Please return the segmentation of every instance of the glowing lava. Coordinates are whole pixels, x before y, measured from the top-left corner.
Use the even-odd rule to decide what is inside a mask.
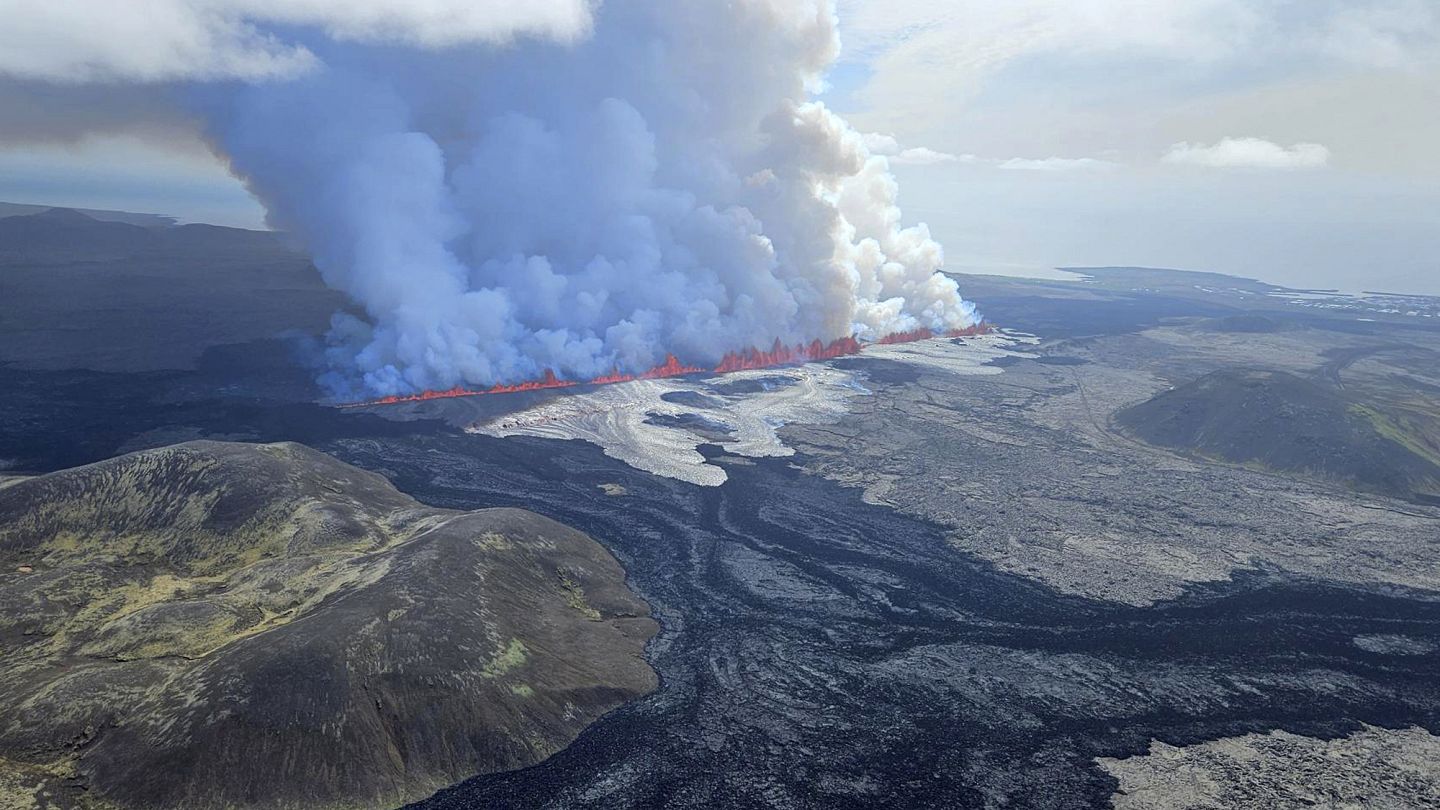
[[[937,333],[927,328],[922,328],[909,331],[890,334],[879,339],[875,342],[880,345],[893,345],[940,337],[953,338],[974,336],[989,333],[993,328],[988,324],[983,323],[960,329],[952,330],[942,333]]]
[[[347,404],[343,407],[355,407],[369,405],[384,405],[493,394],[511,393],[572,387],[579,384],[577,382],[559,379],[552,370],[546,368],[541,379],[512,384],[497,384],[484,390],[468,389],[459,386],[443,391],[427,391],[406,395],[393,395],[370,401]]]
[[[672,354],[667,354],[665,362],[637,375],[624,373],[617,369],[608,374],[599,376],[589,380],[590,384],[607,384],[633,381],[639,379],[657,379],[702,373],[708,370],[704,368],[684,365]]]
[[[672,354],[667,355],[665,362],[638,374],[629,374],[616,370],[589,380],[587,384],[599,385],[626,382],[642,379],[658,379],[704,373],[721,374],[801,363],[828,360],[860,353],[866,345],[851,337],[844,337],[826,344],[817,339],[808,344],[786,346],[777,339],[769,351],[752,348],[739,352],[728,352],[714,369],[684,365]],[[425,391],[414,394],[386,396],[375,400],[345,404],[340,407],[358,407],[427,401],[431,400],[565,388],[580,385],[581,382],[559,379],[552,370],[546,369],[540,379],[513,384],[497,384],[487,389],[469,389],[458,386],[444,391]],[[980,324],[939,334],[927,328],[887,335],[874,342],[879,345],[892,345],[942,337],[951,338],[981,335],[993,331],[988,323]]]

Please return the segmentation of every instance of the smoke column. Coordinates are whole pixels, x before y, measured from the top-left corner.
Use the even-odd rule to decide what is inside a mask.
[[[673,353],[686,363],[712,364],[728,351],[854,336],[866,341],[913,329],[951,330],[973,325],[978,317],[950,279],[938,273],[943,253],[924,226],[902,228],[887,158],[870,154],[861,135],[811,97],[839,48],[830,0],[607,0],[587,12],[588,30],[542,37],[522,32],[508,42],[425,48],[333,38],[307,42],[321,66],[291,80],[201,86],[197,102],[214,141],[266,206],[273,225],[302,237],[327,283],[352,297],[366,317],[337,315],[328,339],[326,383],[336,395],[382,395],[534,379],[548,370],[571,380],[649,368]]]

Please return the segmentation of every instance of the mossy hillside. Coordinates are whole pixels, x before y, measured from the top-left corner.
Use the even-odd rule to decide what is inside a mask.
[[[654,687],[654,675],[638,653],[655,628],[612,557],[582,533],[516,508],[463,512],[427,508],[398,493],[385,480],[298,445],[243,445],[198,441],[21,482],[0,492],[0,687],[12,709],[0,722],[0,755],[17,764],[0,768],[0,798],[78,808],[81,798],[127,806],[310,808],[395,806],[481,770],[522,767],[555,752],[599,714]],[[72,762],[65,776],[47,769],[52,762]]]

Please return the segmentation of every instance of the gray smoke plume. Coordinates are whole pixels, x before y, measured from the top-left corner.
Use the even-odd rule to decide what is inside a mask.
[[[330,37],[305,42],[321,66],[290,80],[203,86],[198,92],[211,137],[268,208],[273,224],[305,239],[326,282],[349,294],[367,317],[336,316],[330,337],[328,381],[339,395],[382,394],[533,379],[547,369],[574,379],[653,366],[671,352],[690,364],[716,362],[726,351],[855,335],[863,340],[922,327],[939,330],[971,326],[977,315],[939,268],[943,252],[924,227],[902,228],[887,158],[869,153],[864,137],[811,97],[839,48],[830,0],[609,0],[591,10],[589,31],[544,39],[525,34],[508,43],[427,48]]]

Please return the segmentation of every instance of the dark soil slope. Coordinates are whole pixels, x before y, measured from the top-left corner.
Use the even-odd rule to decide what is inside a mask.
[[[146,254],[167,254],[191,251],[225,251],[240,250],[282,252],[287,250],[275,233],[201,224],[144,226],[129,222],[101,219],[73,209],[53,208],[39,213],[0,217],[0,265],[12,263],[52,264],[79,261],[105,261],[130,258]]]
[[[1365,408],[1352,404],[1333,388],[1282,372],[1240,369],[1226,369],[1206,375],[1116,414],[1120,426],[1147,442],[1201,456],[1237,463],[1254,463],[1273,470],[1324,478],[1362,489],[1404,498],[1429,497],[1440,491],[1440,467],[1379,431]]]
[[[162,239],[158,231],[123,222],[100,221],[72,209],[55,208],[36,214],[0,218],[0,264],[15,261],[42,260],[51,262],[97,260],[121,258],[159,249]]]
[[[326,287],[306,256],[287,247],[275,233],[201,225],[145,227],[123,222],[101,221],[69,209],[55,209],[38,214],[0,218],[0,361],[31,369],[87,369],[111,372],[136,372],[195,368],[207,348],[272,339],[292,333],[324,333],[333,314],[347,305],[342,295]]]
[[[385,479],[296,444],[261,445],[197,442],[138,453],[61,473],[0,483],[0,685],[7,709],[0,717],[0,803],[199,808],[387,807],[418,798],[473,774],[531,765],[564,746],[599,715],[656,687],[655,676],[640,654],[656,628],[645,605],[626,588],[622,568],[603,548],[579,532],[524,510],[449,511],[425,507],[394,490]]]

